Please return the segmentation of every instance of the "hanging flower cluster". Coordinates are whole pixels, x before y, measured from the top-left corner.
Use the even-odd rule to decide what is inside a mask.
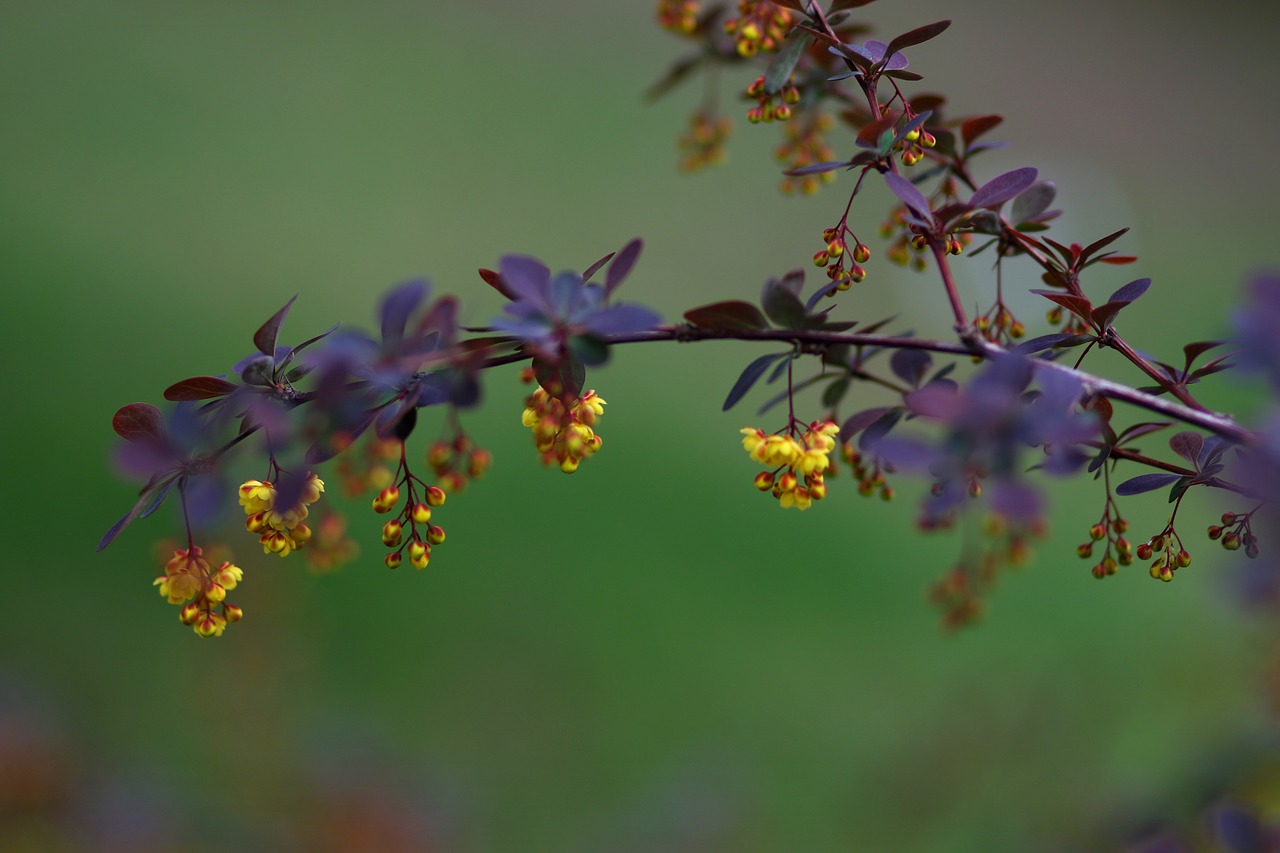
[[[754,480],[757,489],[771,492],[783,508],[795,507],[801,510],[809,509],[813,500],[822,500],[826,495],[825,473],[832,465],[829,455],[835,448],[840,425],[828,420],[809,423],[798,438],[792,434],[766,434],[763,430],[751,427],[741,429],[743,447],[753,459],[775,470],[759,473]]]

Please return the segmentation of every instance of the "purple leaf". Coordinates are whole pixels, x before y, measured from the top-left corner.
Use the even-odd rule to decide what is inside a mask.
[[[906,207],[927,223],[932,221],[932,212],[927,200],[911,182],[893,173],[887,173],[883,176],[888,187]]]
[[[1117,486],[1115,490],[1117,495],[1130,496],[1158,489],[1175,482],[1181,478],[1179,474],[1161,473],[1152,473],[1138,476],[1125,481]]]
[[[747,365],[738,378],[727,396],[722,407],[722,411],[727,411],[743,397],[760,378],[772,363],[779,359],[787,357],[790,353],[764,355],[755,359]]]
[[[904,410],[900,407],[892,407],[883,415],[863,430],[859,442],[859,448],[863,450],[871,449],[879,442],[894,428],[904,415]]]
[[[620,304],[605,308],[590,315],[584,325],[593,332],[604,335],[613,334],[624,334],[652,330],[660,321],[660,317],[654,312],[641,306]]]
[[[119,436],[130,442],[146,442],[160,439],[164,432],[163,419],[159,410],[153,405],[146,403],[133,403],[120,408],[113,417],[112,426]]]
[[[1132,303],[1142,296],[1149,288],[1151,284],[1151,278],[1144,278],[1132,281],[1115,291],[1107,301],[1110,303],[1120,302],[1126,304]]]
[[[274,356],[275,350],[280,328],[292,305],[297,298],[296,294],[286,304],[258,329],[253,338],[255,345],[263,355]]]
[[[1011,208],[1010,217],[1014,224],[1024,223],[1035,218],[1049,208],[1056,196],[1056,184],[1051,181],[1042,181],[1032,185],[1016,197]]]
[[[768,282],[765,287],[762,299],[762,307],[768,318],[783,328],[802,328],[806,315],[804,305],[785,280],[779,281],[775,279]]]
[[[913,29],[896,37],[890,41],[885,51],[886,54],[891,54],[898,50],[925,42],[934,38],[946,30],[951,24],[951,20],[942,20]]]
[[[500,258],[500,273],[503,284],[518,299],[527,299],[550,314],[549,293],[551,277],[550,269],[532,257],[516,255],[507,255]]]
[[[606,299],[626,279],[637,260],[643,247],[643,242],[638,238],[632,240],[623,247],[607,270],[605,280],[605,289]]]
[[[1030,355],[1048,349],[1062,347],[1073,347],[1094,339],[1093,335],[1079,335],[1064,333],[1055,333],[1034,338],[1024,342],[1015,347],[1012,351],[1024,355]]]
[[[408,317],[427,295],[427,283],[423,280],[411,280],[395,287],[383,298],[380,309],[381,333],[384,345],[395,346],[402,340]]]
[[[931,356],[923,350],[900,349],[894,352],[890,360],[890,366],[894,374],[913,387],[919,386],[921,380],[932,364]]]
[[[1170,437],[1169,446],[1172,451],[1198,468],[1198,458],[1204,445],[1203,437],[1198,433],[1190,431],[1181,431]]]
[[[840,441],[845,442],[851,441],[853,437],[876,421],[894,407],[877,407],[858,412],[850,416],[843,424],[840,431]]]
[[[1024,167],[1000,175],[987,182],[974,193],[969,202],[974,208],[994,208],[1025,191],[1034,184],[1038,173],[1035,168]]]

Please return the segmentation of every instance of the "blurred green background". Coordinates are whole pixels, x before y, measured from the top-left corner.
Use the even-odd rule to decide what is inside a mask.
[[[365,555],[333,576],[309,576],[301,560],[264,559],[243,532],[227,531],[247,578],[235,597],[248,616],[216,643],[198,639],[149,586],[160,570],[152,545],[178,528],[168,509],[128,530],[105,554],[92,549],[132,496],[107,465],[113,410],[191,374],[223,372],[247,350],[255,327],[297,291],[285,338],[297,341],[339,320],[368,326],[383,289],[418,274],[465,298],[464,320],[481,324],[500,304],[474,271],[516,251],[577,270],[638,234],[647,248],[623,295],[675,317],[699,301],[755,297],[764,278],[804,264],[844,206],[840,187],[811,198],[781,198],[769,154],[778,130],[737,121],[729,165],[706,174],[679,175],[674,140],[702,93],[697,83],[654,105],[641,93],[685,47],[654,26],[652,3],[94,3],[7,3],[0,33],[0,267],[5,295],[4,444],[10,494],[0,521],[8,596],[0,626],[0,811],[4,849],[929,850],[1103,849],[1140,819],[1177,820],[1194,813],[1214,777],[1269,736],[1262,684],[1274,635],[1229,603],[1221,552],[1194,534],[1196,563],[1171,585],[1154,584],[1139,566],[1098,585],[1072,551],[1102,510],[1101,491],[1084,482],[1054,485],[1054,524],[1032,567],[1002,580],[984,624],[957,636],[942,633],[924,592],[960,552],[960,536],[919,537],[912,526],[913,485],[892,505],[859,498],[845,479],[810,513],[787,513],[753,490],[737,434],[763,395],[724,415],[718,404],[744,362],[763,350],[733,343],[622,348],[592,383],[607,401],[603,451],[572,478],[541,468],[519,418],[523,392],[514,370],[494,371],[468,428],[497,458],[491,473],[442,511],[449,538],[425,573],[389,572],[379,563],[378,520],[361,501],[350,513]],[[1128,224],[1139,265],[1099,274],[1099,293],[1141,274],[1156,281],[1127,337],[1165,359],[1188,340],[1222,336],[1246,271],[1275,260],[1274,67],[1268,60],[1274,24],[1250,4],[1033,4],[923,0],[864,9],[883,35],[954,16],[951,32],[911,52],[912,67],[952,98],[952,114],[1003,113],[1009,149],[988,155],[985,176],[1029,164],[1060,184],[1059,240],[1086,242]],[[876,261],[840,310],[865,321],[904,311],[919,334],[945,335],[948,321],[934,281]],[[1204,397],[1223,410],[1251,410],[1249,391],[1217,381]],[[969,302],[983,300],[986,260],[961,265]],[[1133,503],[1137,532],[1164,525],[1159,499]],[[868,235],[888,199],[875,191],[859,202]],[[1197,532],[1218,509],[1203,504],[1187,526]],[[1033,334],[1044,306],[1023,301]],[[1091,367],[1134,378],[1100,356]]]

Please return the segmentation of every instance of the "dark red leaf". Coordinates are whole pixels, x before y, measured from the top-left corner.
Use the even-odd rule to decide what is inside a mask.
[[[699,307],[685,312],[684,317],[690,323],[698,327],[729,330],[740,329],[752,330],[768,328],[768,321],[756,306],[744,301],[723,301]]]
[[[1128,305],[1128,302],[1115,302],[1113,301],[1097,307],[1092,310],[1091,315],[1091,319],[1093,323],[1102,328],[1106,328],[1110,326],[1118,312]]]
[[[1106,246],[1123,236],[1130,228],[1125,227],[1090,244],[1079,253],[1082,258],[1087,258]]]
[[[887,109],[879,118],[866,124],[859,132],[857,136],[857,144],[867,148],[877,148],[882,135],[897,123],[900,114]]]
[[[967,148],[975,140],[990,130],[1002,123],[1003,117],[995,114],[991,114],[968,119],[961,126],[961,136]]]
[[[488,284],[509,300],[516,300],[515,294],[508,289],[503,282],[498,272],[489,269],[481,268],[478,271],[481,278]]]
[[[1044,290],[1032,290],[1031,292],[1040,295],[1054,303],[1062,306],[1088,322],[1091,321],[1092,304],[1086,297]]]
[[[262,354],[274,357],[276,345],[280,328],[297,296],[296,294],[286,304],[258,329],[253,338],[255,345]]]
[[[164,434],[163,418],[159,410],[153,405],[146,403],[131,403],[119,409],[113,417],[112,425],[117,434],[128,441],[135,442],[159,439]]]
[[[951,24],[951,20],[942,20],[913,29],[896,37],[890,41],[885,50],[886,61],[895,52],[904,48],[923,43],[936,37],[946,30]]]
[[[170,386],[164,392],[165,399],[172,401],[191,401],[209,399],[226,395],[232,393],[238,386],[233,383],[221,378],[209,376],[187,378]]]
[[[550,395],[567,403],[571,403],[580,397],[586,373],[585,365],[570,353],[561,361],[550,361],[535,357],[531,364],[535,377],[542,388]]]
[[[1185,345],[1183,348],[1185,359],[1185,366],[1189,368],[1196,358],[1208,351],[1219,346],[1223,345],[1224,341],[1203,341]]]
[[[1135,424],[1128,427],[1121,431],[1116,443],[1128,442],[1143,435],[1149,434],[1172,426],[1174,422],[1142,422],[1144,423]]]
[[[584,270],[580,278],[584,283],[590,280],[591,277],[611,259],[613,258],[616,253],[610,252]]]

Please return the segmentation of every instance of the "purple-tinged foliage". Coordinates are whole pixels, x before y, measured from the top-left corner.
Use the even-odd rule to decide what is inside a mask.
[[[1095,436],[1099,428],[1095,417],[1079,408],[1084,386],[1072,376],[1048,370],[1038,372],[1039,394],[1026,392],[1036,373],[1033,361],[1012,355],[995,359],[962,390],[949,382],[933,382],[905,396],[907,409],[916,416],[940,422],[946,434],[939,442],[931,443],[894,436],[873,443],[872,450],[902,470],[926,470],[936,481],[935,491],[923,508],[927,519],[937,520],[956,510],[983,479],[992,482],[991,505],[997,512],[1024,523],[1040,514],[1041,502],[1034,489],[1023,481],[1023,449],[1032,446],[1042,447],[1045,458],[1038,466],[1053,474],[1066,474],[1078,469],[1086,458],[1079,445]]]
[[[1246,304],[1234,315],[1234,342],[1237,347],[1237,364],[1244,372],[1261,374],[1276,392],[1280,392],[1280,271],[1273,270],[1256,273],[1246,288]]]

